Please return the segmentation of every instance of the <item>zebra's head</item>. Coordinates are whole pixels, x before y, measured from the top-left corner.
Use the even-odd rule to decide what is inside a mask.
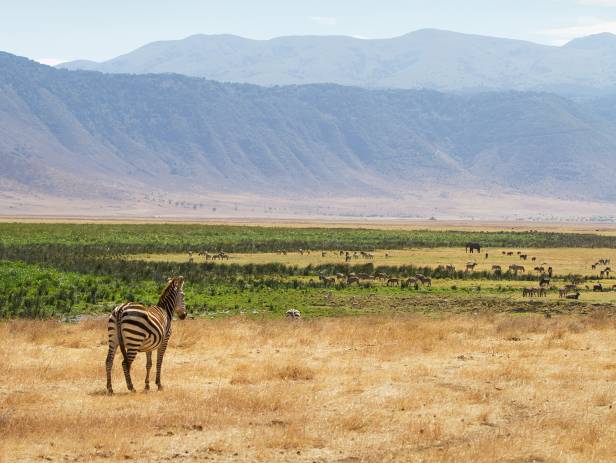
[[[184,277],[180,276],[176,276],[178,277],[173,277],[168,280],[168,287],[174,291],[175,295],[175,301],[174,308],[178,318],[182,320],[186,318],[187,314],[184,298],[183,286],[184,284]]]

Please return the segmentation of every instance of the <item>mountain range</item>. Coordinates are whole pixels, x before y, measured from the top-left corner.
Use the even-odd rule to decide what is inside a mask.
[[[499,195],[516,194],[531,198],[613,202],[616,198],[616,111],[608,98],[578,102],[550,93],[509,91],[466,94],[448,94],[431,90],[371,89],[330,84],[265,87],[247,84],[225,83],[174,74],[130,75],[56,69],[5,53],[0,53],[0,164],[0,192],[113,201],[139,193],[163,192],[186,195],[250,195],[271,199],[325,198],[327,203],[351,198],[354,205],[376,198],[409,213],[429,198],[437,198],[443,210],[470,191],[480,191],[497,204]]]
[[[268,40],[253,40],[231,35],[196,35],[180,40],[161,41],[148,44],[126,54],[101,63],[81,60],[60,64],[60,68],[94,70],[109,73],[145,74],[152,73],[175,73],[225,82],[251,83],[264,86],[327,83],[374,88],[431,89],[446,92],[466,92],[514,90],[523,91],[545,91],[578,97],[595,96],[616,91],[616,35],[605,33],[576,39],[561,47],[542,45],[524,41],[465,34],[439,30],[424,29],[391,39],[364,39],[342,36],[301,36],[281,37]]]

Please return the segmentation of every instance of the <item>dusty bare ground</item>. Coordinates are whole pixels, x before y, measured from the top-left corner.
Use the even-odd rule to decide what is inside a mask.
[[[427,317],[323,319],[297,322],[232,319],[217,321],[196,320],[177,322],[163,372],[164,392],[142,392],[145,357],[138,356],[134,376],[141,392],[126,394],[117,356],[114,372],[115,396],[104,395],[105,323],[98,319],[71,325],[47,322],[12,321],[0,323],[0,461],[246,461],[369,462],[373,461],[522,462],[591,462],[616,460],[616,408],[611,408],[616,396],[616,321],[600,310],[588,316],[471,315],[432,319]]]

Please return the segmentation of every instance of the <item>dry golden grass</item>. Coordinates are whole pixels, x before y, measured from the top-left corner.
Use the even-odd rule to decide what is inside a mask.
[[[0,323],[0,461],[269,461],[366,462],[413,461],[466,462],[615,462],[616,401],[616,321],[604,311],[588,316],[559,316],[548,319],[539,316],[487,315],[450,316],[438,319],[418,316],[304,320],[300,321],[196,320],[177,322],[163,370],[164,392],[127,394],[117,356],[114,371],[115,396],[104,393],[105,321],[92,319],[73,326],[50,322],[9,321]],[[145,359],[141,354],[134,365],[134,381],[142,391]]]

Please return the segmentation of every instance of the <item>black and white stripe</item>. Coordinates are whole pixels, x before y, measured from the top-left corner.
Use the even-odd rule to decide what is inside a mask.
[[[138,352],[146,352],[146,368],[145,389],[149,390],[149,377],[152,364],[152,351],[157,350],[157,361],[156,382],[158,389],[162,389],[161,380],[161,370],[163,358],[171,332],[171,324],[174,310],[178,313],[179,319],[184,319],[186,315],[183,290],[184,277],[172,277],[168,282],[160,297],[158,305],[148,307],[132,302],[119,305],[112,312],[108,321],[109,349],[106,361],[107,389],[109,393],[113,393],[111,381],[111,372],[116,351],[119,346],[123,356],[122,364],[128,389],[134,391],[130,373],[130,367]]]

